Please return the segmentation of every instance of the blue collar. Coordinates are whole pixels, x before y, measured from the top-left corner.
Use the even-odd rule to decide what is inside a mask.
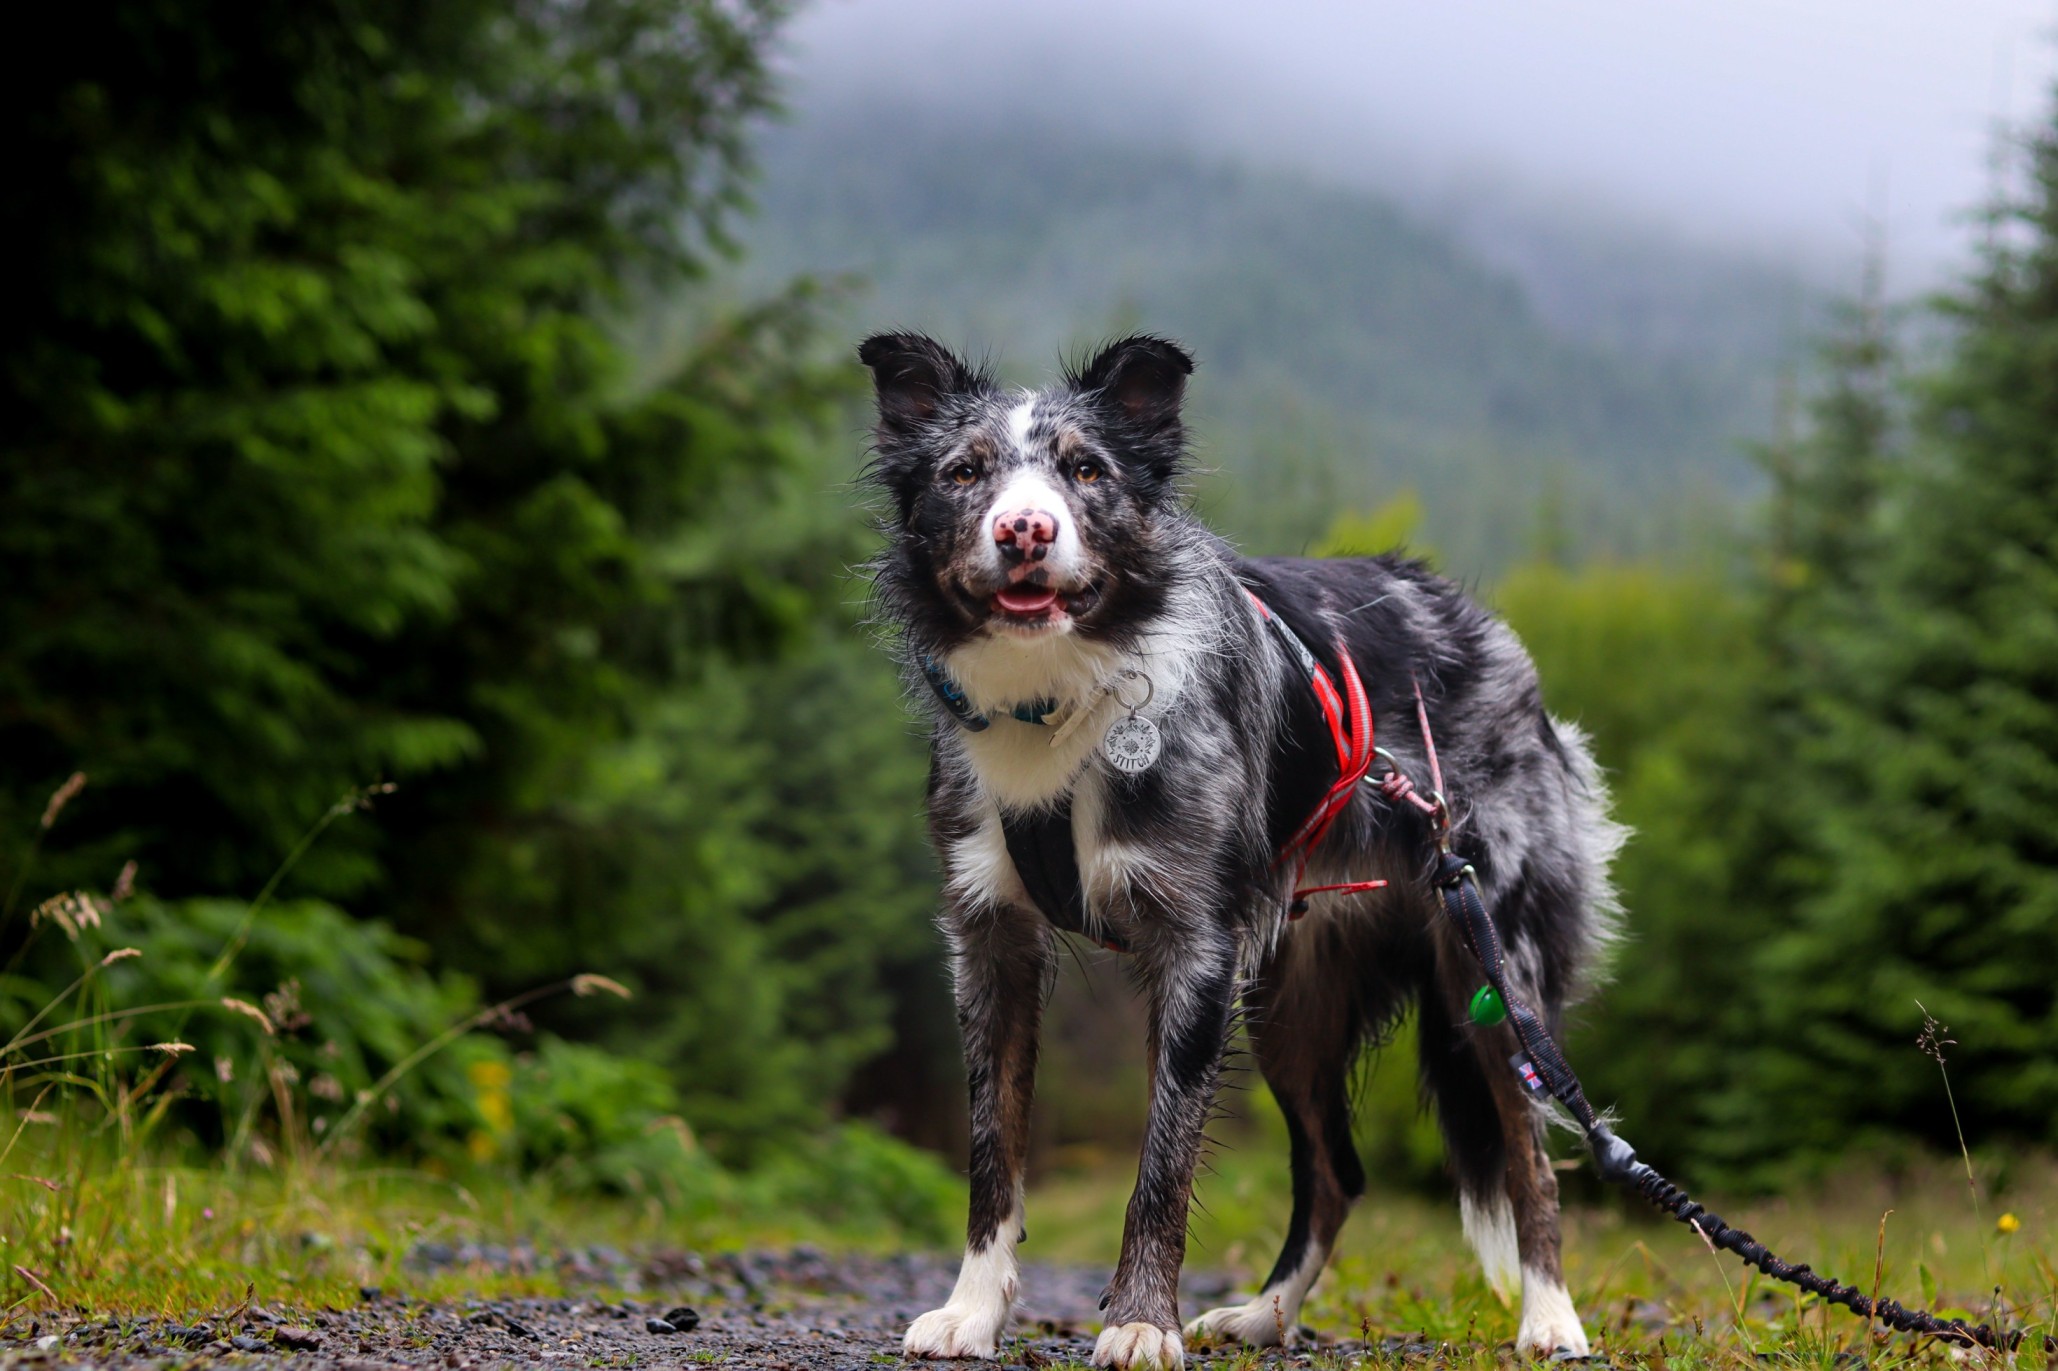
[[[926,681],[937,697],[962,726],[972,732],[983,731],[991,725],[991,718],[974,710],[962,690],[936,663],[934,659],[925,655],[922,660],[922,670]],[[1059,705],[1056,701],[1047,699],[1016,704],[1010,712],[1012,717],[1022,722],[1039,725],[1045,724],[1048,715],[1056,711]]]

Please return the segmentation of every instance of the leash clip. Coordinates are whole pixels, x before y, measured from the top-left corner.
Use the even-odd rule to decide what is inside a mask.
[[[1448,804],[1440,790],[1431,789],[1425,794],[1419,791],[1393,754],[1382,747],[1374,747],[1373,758],[1385,766],[1387,775],[1377,780],[1368,775],[1361,780],[1392,804],[1410,803],[1426,816],[1434,829],[1439,852],[1448,855],[1452,823]]]

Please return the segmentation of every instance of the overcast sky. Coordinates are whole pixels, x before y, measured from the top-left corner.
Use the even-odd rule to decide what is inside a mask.
[[[1154,140],[1169,139],[1425,197],[1490,179],[1542,198],[1632,214],[1701,238],[1818,262],[1851,260],[1866,215],[1885,210],[1891,265],[1904,284],[1933,280],[1971,241],[1964,217],[1990,186],[1991,131],[2004,119],[2019,125],[2043,112],[2054,70],[2055,7],[2035,0],[1416,0],[1041,0],[1013,5],[968,0],[814,0],[791,29],[789,60],[801,104],[853,91],[893,91],[974,122],[1024,111]]]

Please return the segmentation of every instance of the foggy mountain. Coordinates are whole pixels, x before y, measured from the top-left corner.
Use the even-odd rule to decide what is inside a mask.
[[[1193,403],[1210,515],[1254,550],[1290,550],[1324,533],[1340,510],[1372,508],[1406,490],[1419,492],[1430,511],[1423,533],[1455,570],[1490,570],[1536,541],[1539,516],[1560,521],[1549,535],[1589,554],[1646,552],[1676,543],[1682,525],[1752,488],[1746,442],[1769,434],[1777,385],[1816,304],[1810,288],[1780,270],[1643,231],[1536,211],[1480,190],[1435,211],[1294,174],[1012,119],[981,126],[873,98],[816,108],[765,140],[761,212],[746,231],[750,274],[763,284],[797,273],[855,273],[870,283],[848,310],[851,334],[892,326],[928,330],[975,354],[990,350],[1011,382],[1047,376],[1058,354],[1137,327],[1182,338],[1200,357]]]

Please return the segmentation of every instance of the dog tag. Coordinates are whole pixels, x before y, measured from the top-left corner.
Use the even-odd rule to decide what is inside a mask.
[[[1136,714],[1132,714],[1112,724],[1103,738],[1102,752],[1110,764],[1126,774],[1137,774],[1149,768],[1158,759],[1161,749],[1161,737],[1158,728],[1148,719]]]

